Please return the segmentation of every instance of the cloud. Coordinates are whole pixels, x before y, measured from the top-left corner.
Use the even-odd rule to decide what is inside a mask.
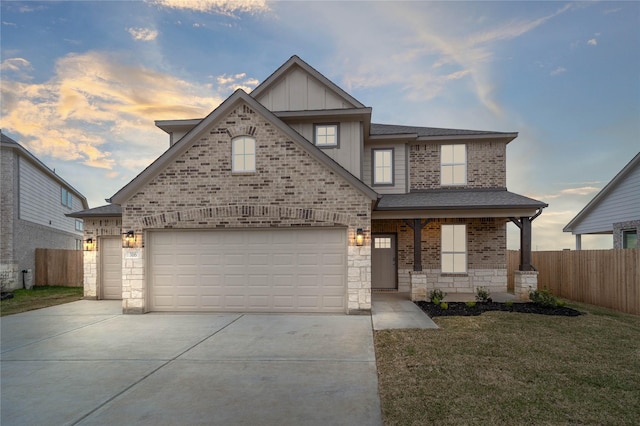
[[[247,78],[245,73],[240,73],[233,75],[228,75],[224,74],[220,76],[214,77],[220,89],[223,90],[234,91],[238,89],[241,89],[248,93],[252,91],[259,83],[258,79],[252,78]]]
[[[235,17],[237,13],[248,13],[253,14],[267,12],[270,10],[267,4],[266,0],[191,0],[187,1],[183,0],[147,0],[148,2],[156,5],[162,7],[177,9],[189,10],[206,13],[214,13],[227,16]]]
[[[164,134],[153,125],[153,120],[203,117],[225,99],[210,85],[193,83],[141,66],[130,65],[119,59],[115,53],[94,51],[82,54],[70,54],[57,60],[54,76],[42,83],[35,84],[4,78],[1,89],[3,130],[20,135],[19,141],[25,144],[36,155],[47,155],[55,159],[74,161],[96,168],[113,169],[116,164],[136,171],[146,166],[167,147],[157,141]],[[28,61],[16,57],[3,61],[3,67],[16,68],[28,68]]]
[[[4,78],[6,78],[7,74],[11,75],[12,74],[16,77],[21,80],[28,80],[32,77],[27,73],[32,70],[31,63],[27,60],[23,58],[8,58],[3,61],[0,65],[0,71],[4,74]]]
[[[491,22],[476,20],[471,25],[462,25],[464,20],[456,10],[444,3],[419,3],[424,7],[420,8],[414,2],[373,2],[365,9],[358,9],[359,22],[374,22],[379,23],[373,34],[369,31],[353,32],[353,11],[338,8],[357,8],[356,4],[348,2],[344,5],[323,8],[320,4],[311,12],[307,10],[309,18],[323,23],[329,17],[333,25],[327,29],[328,36],[336,39],[335,65],[336,71],[343,75],[343,84],[348,90],[375,88],[396,85],[402,88],[408,99],[425,101],[440,96],[454,95],[456,86],[466,93],[472,93],[480,104],[497,117],[502,117],[505,113],[496,98],[497,85],[493,76],[493,67],[504,44],[539,28],[549,21],[571,9],[571,4],[564,5],[541,17]],[[277,14],[284,15],[286,11],[276,10]],[[465,28],[465,32],[459,32],[455,28]],[[443,13],[438,13],[441,7],[447,10]],[[314,25],[305,20],[303,25]],[[349,32],[350,36],[345,38],[345,32]]]
[[[4,21],[2,21],[2,25],[6,26],[10,26],[17,27],[17,24],[12,22]]]
[[[134,40],[141,41],[152,41],[156,39],[158,35],[158,31],[146,28],[128,28],[127,30]]]
[[[557,75],[561,74],[567,71],[566,68],[562,67],[558,67],[550,72],[550,75],[554,76]]]
[[[590,39],[587,42],[588,45],[595,46],[597,45],[597,40],[594,38]]]

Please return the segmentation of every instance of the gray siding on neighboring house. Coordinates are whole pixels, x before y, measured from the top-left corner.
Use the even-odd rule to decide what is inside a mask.
[[[367,144],[364,148],[363,159],[363,174],[362,178],[363,182],[370,186],[380,194],[400,194],[408,192],[407,177],[407,145],[403,143],[384,142],[384,143]],[[394,185],[372,185],[373,178],[372,173],[372,149],[388,149],[393,147],[393,161]]]
[[[276,84],[264,93],[259,96],[257,100],[268,109],[272,111],[291,111],[332,109],[353,108],[354,106],[347,103],[315,78],[299,68],[295,68],[290,71]]]
[[[635,167],[592,208],[587,213],[583,219],[572,227],[572,234],[605,233],[612,233],[614,223],[634,221],[640,219],[640,167]]]
[[[72,194],[72,207],[64,206],[61,201],[61,184],[53,180],[30,162],[20,156],[19,163],[19,219],[46,226],[53,229],[73,234],[82,239],[83,231],[76,231],[75,227],[76,219],[66,217],[65,214],[84,209],[82,201],[74,194]]]
[[[363,138],[362,131],[362,127],[360,122],[341,122],[339,125],[339,144],[338,148],[321,148],[324,153],[338,163],[356,177],[361,178],[360,170],[362,161],[360,155],[362,151],[362,142]],[[324,121],[319,121],[316,123],[293,123],[289,125],[292,128],[312,143],[314,143],[314,124],[320,124]]]

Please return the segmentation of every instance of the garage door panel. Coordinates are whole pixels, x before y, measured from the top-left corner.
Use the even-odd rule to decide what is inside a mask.
[[[317,312],[344,312],[346,301],[346,257],[347,233],[345,229],[281,229],[277,230],[227,231],[181,231],[151,232],[149,236],[151,310],[170,311],[190,311]]]

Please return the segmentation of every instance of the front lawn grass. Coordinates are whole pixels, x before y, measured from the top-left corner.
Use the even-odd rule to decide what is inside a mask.
[[[83,295],[83,287],[45,286],[35,286],[32,290],[18,289],[12,291],[14,297],[0,301],[0,316],[3,316],[66,303],[82,299]]]
[[[473,317],[438,317],[433,320],[442,328],[434,330],[385,330],[375,332],[375,345],[384,425],[466,424],[470,425],[577,424],[602,425],[640,425],[640,317],[620,313],[602,308],[572,303],[572,307],[587,314],[577,317],[563,317],[501,312],[491,312]]]

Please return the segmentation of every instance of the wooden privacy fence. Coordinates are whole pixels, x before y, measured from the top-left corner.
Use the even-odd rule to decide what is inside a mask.
[[[54,285],[63,286],[83,286],[83,252],[78,250],[48,249],[36,249],[35,254],[35,280],[34,284],[37,286]]]
[[[628,313],[640,314],[640,249],[624,249],[622,250],[595,250],[532,252],[532,263],[538,270],[538,289],[549,289],[554,295],[571,300],[609,308]],[[508,271],[508,286],[513,290],[513,273],[518,269],[519,261],[519,251],[507,251]]]

